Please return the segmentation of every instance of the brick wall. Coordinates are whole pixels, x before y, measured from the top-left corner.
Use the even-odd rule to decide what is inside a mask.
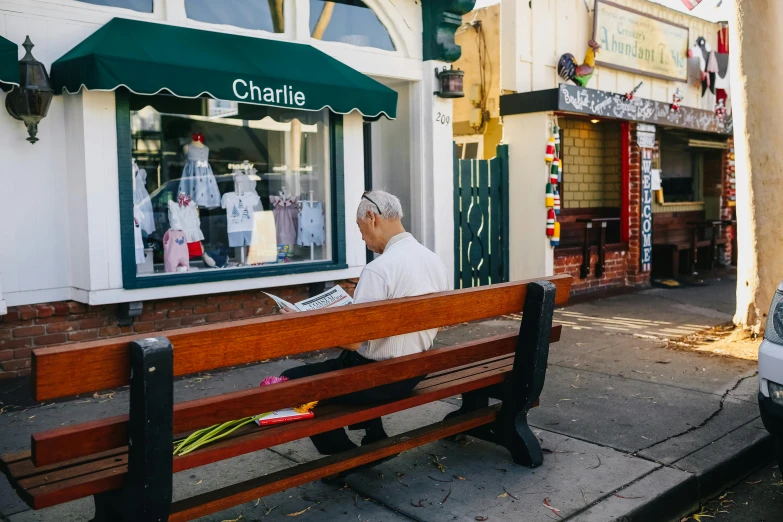
[[[576,294],[626,286],[627,278],[627,261],[626,252],[616,251],[606,252],[605,271],[601,278],[595,278],[595,268],[598,257],[594,248],[590,261],[590,273],[586,279],[580,279],[580,270],[583,256],[579,254],[557,257],[554,261],[554,274],[567,274],[573,276],[572,294]]]
[[[627,153],[628,185],[628,225],[629,229],[628,240],[627,285],[642,285],[649,284],[650,272],[642,272],[640,263],[641,247],[641,153],[637,143],[636,128],[636,122],[629,122],[622,128],[627,128],[629,145]]]
[[[29,375],[31,362],[30,358],[31,350],[35,348],[89,340],[113,338],[125,335],[158,332],[179,328],[265,316],[277,313],[277,309],[272,300],[261,291],[249,291],[179,298],[144,302],[142,314],[135,318],[131,326],[118,326],[117,305],[88,306],[74,301],[45,303],[8,308],[8,313],[0,318],[0,379]],[[270,292],[294,303],[312,295],[309,285],[270,289]],[[355,280],[338,282],[351,295],[355,286]]]
[[[734,141],[732,137],[728,139],[729,150],[724,152],[722,160],[723,170],[722,190],[721,201],[721,219],[733,219],[733,207],[729,206],[729,198],[732,184],[730,180],[735,179],[735,170],[729,161],[729,156],[734,153]],[[723,227],[722,231],[726,241],[723,263],[730,266],[732,259],[732,242],[735,227]]]
[[[563,183],[562,204],[563,208],[579,208],[620,207],[620,181],[621,173],[619,124],[612,122],[603,122],[594,124],[586,120],[563,118],[559,121],[562,125],[563,165]]]

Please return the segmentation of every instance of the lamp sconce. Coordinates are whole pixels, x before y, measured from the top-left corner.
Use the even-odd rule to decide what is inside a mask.
[[[54,95],[49,76],[44,65],[33,57],[31,51],[34,46],[28,35],[23,45],[26,51],[25,56],[19,61],[20,79],[20,84],[7,94],[5,104],[8,113],[15,119],[23,122],[27,128],[28,136],[27,141],[34,145],[37,141],[38,123],[47,115],[50,104]]]
[[[440,90],[433,93],[442,98],[460,98],[464,97],[463,87],[464,71],[458,69],[454,70],[452,66],[449,70],[444,66],[441,71],[435,68],[435,75],[438,80]]]

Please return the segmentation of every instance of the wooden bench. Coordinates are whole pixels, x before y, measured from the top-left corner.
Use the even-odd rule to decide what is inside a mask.
[[[571,277],[558,276],[539,281],[517,282],[320,311],[269,317],[167,332],[167,337],[145,338],[138,336],[38,349],[33,351],[32,392],[37,402],[131,384],[129,414],[33,434],[30,451],[1,456],[0,466],[21,498],[35,510],[94,495],[97,521],[189,520],[366,464],[442,438],[467,433],[505,446],[517,464],[535,467],[544,461],[540,445],[527,424],[527,413],[537,402],[544,383],[549,344],[559,339],[560,327],[551,325],[554,306],[568,301]],[[173,381],[178,376],[362,341],[489,318],[523,311],[520,331],[311,377],[174,404]],[[439,422],[377,442],[172,503],[172,474],[425,404],[462,393],[462,407]],[[313,400],[322,400],[426,374],[409,398],[361,407],[331,402],[318,406],[312,419],[260,428],[252,424],[217,442],[182,456],[172,457],[173,441],[200,428]],[[295,331],[297,344],[279,342]],[[501,403],[489,407],[489,397],[501,399]]]

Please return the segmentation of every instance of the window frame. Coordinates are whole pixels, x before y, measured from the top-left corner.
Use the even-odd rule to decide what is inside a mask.
[[[123,289],[137,289],[184,285],[294,274],[310,273],[347,268],[345,237],[345,218],[343,116],[329,112],[330,173],[332,190],[331,196],[332,260],[274,265],[269,266],[208,270],[147,276],[136,273],[133,212],[132,145],[130,119],[130,93],[119,90],[115,92],[118,166],[121,254]]]
[[[484,134],[476,134],[474,135],[464,135],[454,136],[453,140],[455,144],[462,145],[462,157],[456,159],[475,159],[484,160]],[[466,145],[472,143],[478,143],[477,154],[477,158],[464,158],[466,150],[465,144]]]

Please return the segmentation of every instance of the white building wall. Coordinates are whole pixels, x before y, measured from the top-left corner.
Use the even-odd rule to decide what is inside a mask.
[[[562,53],[572,53],[581,64],[587,49],[587,42],[593,35],[593,11],[587,11],[584,0],[533,1],[501,0],[502,47],[501,66],[501,90],[523,92],[554,88],[563,81],[557,74],[557,64]],[[684,82],[662,80],[639,74],[629,73],[599,65],[587,87],[619,93],[629,92],[640,82],[644,82],[637,94],[638,97],[669,103],[678,87],[683,95],[683,105],[709,110],[713,109],[716,97],[709,92],[702,98],[700,84],[694,81]],[[612,0],[616,4],[642,12],[673,23],[689,27],[690,46],[694,44],[697,37],[704,36],[713,49],[717,49],[717,33],[719,25],[675,11],[645,0]]]
[[[4,93],[0,95],[0,217],[6,225],[0,229],[0,281],[7,306],[71,299],[97,304],[144,300],[291,285],[359,276],[365,261],[364,246],[355,223],[354,210],[364,186],[362,119],[357,113],[344,117],[346,248],[349,269],[332,271],[127,291],[122,288],[114,93],[84,92],[78,95],[56,96],[47,117],[41,122],[37,145],[27,144],[25,128],[3,111]],[[432,97],[430,63],[423,67],[421,6],[419,0],[365,0],[388,29],[398,51],[392,52],[310,39],[309,32],[309,0],[286,0],[286,33],[277,34],[195,22],[186,18],[183,0],[154,0],[154,13],[148,14],[94,5],[74,0],[0,0],[0,35],[20,45],[28,34],[36,45],[33,53],[46,67],[115,16],[258,37],[298,41],[310,44],[364,73],[393,82],[400,91],[400,111],[408,121],[394,127],[403,134],[394,136],[405,154],[398,164],[409,184],[407,190],[414,233],[449,265],[453,264],[452,219],[450,191],[442,191],[434,198],[434,187],[452,181],[450,128],[447,137],[434,140],[420,127],[435,118],[436,111],[450,113],[451,103]],[[382,144],[384,155],[392,156],[391,145]],[[442,239],[439,230],[449,232]],[[443,149],[431,150],[436,143]]]

